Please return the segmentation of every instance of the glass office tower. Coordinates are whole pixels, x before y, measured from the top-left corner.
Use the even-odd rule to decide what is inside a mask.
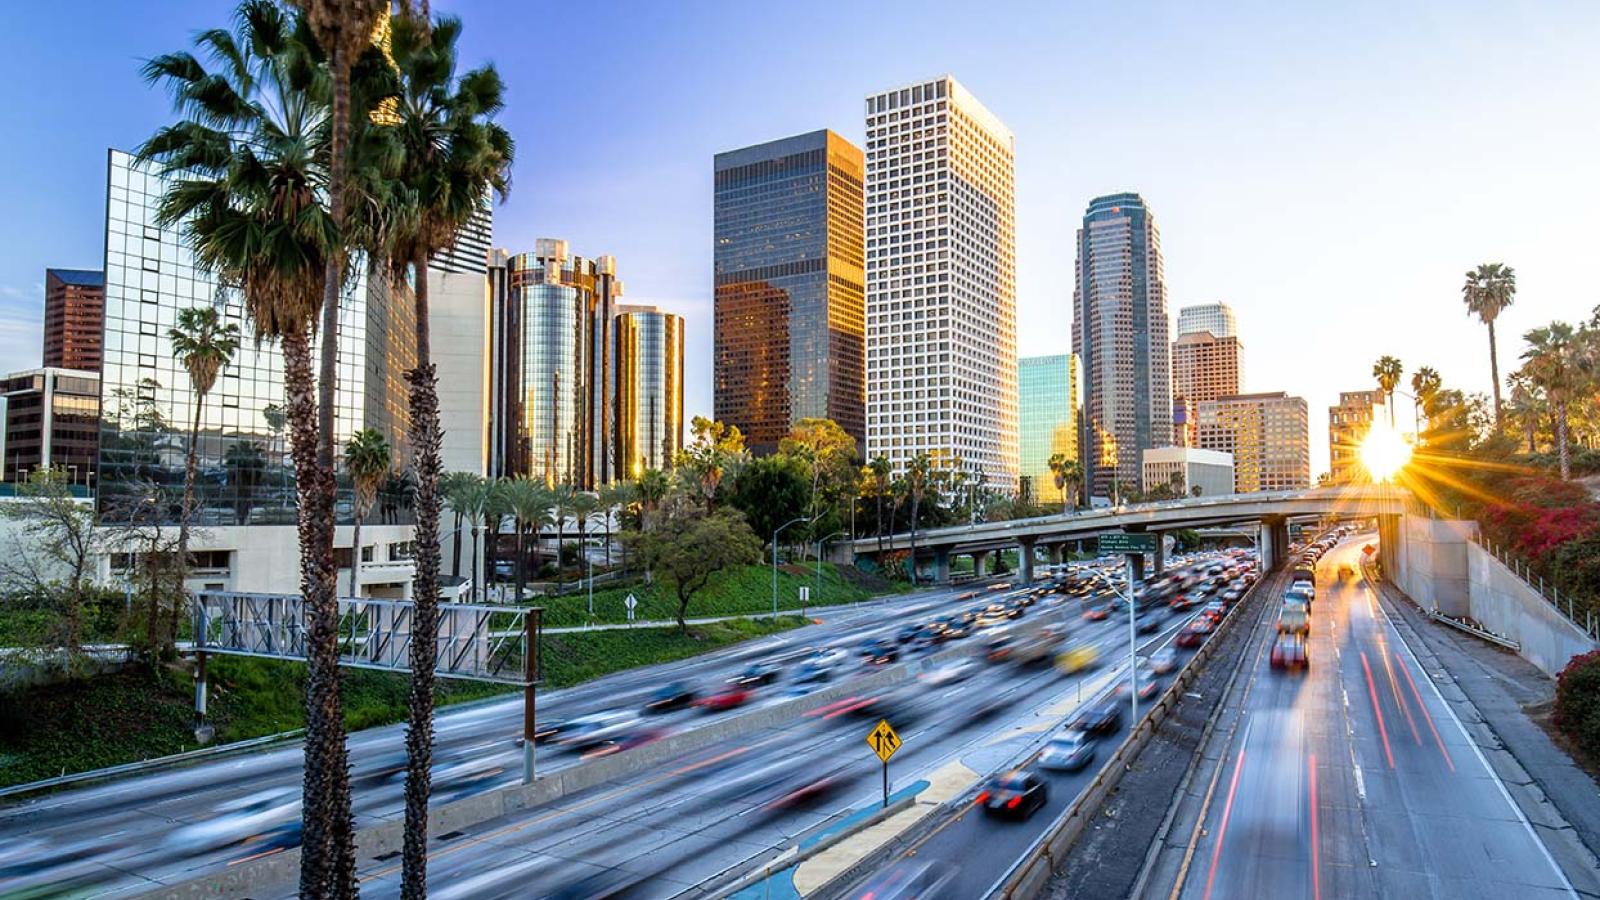
[[[615,358],[618,380],[614,470],[621,479],[637,479],[646,468],[668,469],[683,442],[683,392],[684,322],[680,316],[644,306],[621,306],[615,321]]]
[[[805,418],[831,418],[864,447],[865,433],[863,206],[863,158],[861,150],[831,131],[823,130],[718,154],[714,164],[714,278],[715,282],[714,407],[717,420],[739,427],[753,451],[770,453],[796,422]]]
[[[1019,358],[1019,420],[1021,476],[1029,480],[1033,497],[1041,503],[1062,503],[1064,491],[1056,486],[1049,464],[1050,457],[1060,453],[1070,460],[1078,460],[1077,417],[1077,369],[1075,357],[1070,354]]]
[[[173,354],[168,333],[181,309],[215,305],[224,321],[238,325],[245,339],[205,402],[200,422],[196,522],[202,525],[294,523],[297,515],[294,477],[289,454],[281,354],[275,344],[254,342],[238,291],[225,288],[198,267],[180,228],[158,227],[155,212],[164,184],[159,176],[135,164],[131,155],[115,150],[109,152],[105,261],[105,316],[97,502],[103,519],[126,518],[132,505],[155,497],[163,518],[176,521],[180,512],[188,438],[196,407],[187,372]],[[367,425],[365,367],[368,316],[366,282],[358,265],[341,300],[335,435],[346,436]],[[347,521],[351,508],[348,487],[341,485],[340,518]]]

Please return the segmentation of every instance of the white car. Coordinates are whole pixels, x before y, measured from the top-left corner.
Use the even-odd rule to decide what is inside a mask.
[[[579,749],[588,748],[622,736],[637,727],[641,720],[637,713],[630,711],[606,711],[587,715],[571,720],[556,738],[556,744]]]
[[[301,791],[299,787],[283,786],[244,796],[218,805],[213,816],[175,830],[166,838],[169,846],[192,851],[226,846],[264,832],[270,827],[298,816],[301,808]]]
[[[978,666],[971,659],[963,659],[935,669],[922,675],[921,680],[929,686],[941,686],[958,683],[967,679],[977,672]]]

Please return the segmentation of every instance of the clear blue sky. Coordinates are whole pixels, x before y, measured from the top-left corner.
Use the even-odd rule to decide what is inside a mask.
[[[1289,390],[1310,402],[1314,475],[1326,468],[1326,409],[1339,390],[1369,387],[1371,361],[1384,352],[1439,369],[1448,385],[1487,391],[1486,334],[1463,314],[1458,292],[1463,271],[1481,261],[1515,265],[1521,294],[1502,322],[1502,368],[1512,368],[1523,330],[1556,318],[1581,319],[1600,301],[1593,264],[1600,227],[1600,3],[1522,3],[1204,4],[724,2],[548,3],[434,0],[466,20],[465,58],[495,61],[509,84],[507,123],[520,146],[511,200],[497,211],[496,243],[518,251],[540,236],[566,237],[582,255],[616,254],[631,301],[658,303],[688,318],[690,413],[711,412],[711,165],[714,152],[826,126],[860,141],[862,97],[874,90],[949,71],[1016,133],[1020,352],[1029,356],[1068,348],[1074,230],[1087,200],[1099,193],[1136,189],[1153,205],[1161,230],[1172,306],[1222,299],[1236,307],[1245,344],[1247,390]],[[131,147],[168,117],[167,99],[138,80],[139,62],[227,19],[228,4],[168,0],[158,3],[61,2],[10,6],[0,38],[0,199],[0,370],[37,365],[44,268],[101,266],[105,147]]]

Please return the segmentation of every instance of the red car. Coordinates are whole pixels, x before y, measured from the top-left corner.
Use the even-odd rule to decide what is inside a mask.
[[[1102,606],[1091,607],[1084,612],[1083,617],[1087,621],[1101,621],[1107,619],[1109,615],[1107,608]]]
[[[751,691],[741,685],[735,684],[727,687],[717,693],[702,697],[693,702],[694,706],[709,712],[722,711],[744,705],[751,698]]]
[[[1273,646],[1270,656],[1270,666],[1275,669],[1306,669],[1309,665],[1306,643],[1303,637],[1288,632],[1279,635]]]
[[[1177,646],[1189,648],[1197,647],[1203,644],[1213,630],[1211,623],[1205,617],[1197,617],[1181,630],[1174,642]]]

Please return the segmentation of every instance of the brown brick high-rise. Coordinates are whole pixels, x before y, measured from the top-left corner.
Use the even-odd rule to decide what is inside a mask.
[[[46,272],[43,366],[99,372],[102,364],[105,288],[104,273],[99,271],[50,268]]]

